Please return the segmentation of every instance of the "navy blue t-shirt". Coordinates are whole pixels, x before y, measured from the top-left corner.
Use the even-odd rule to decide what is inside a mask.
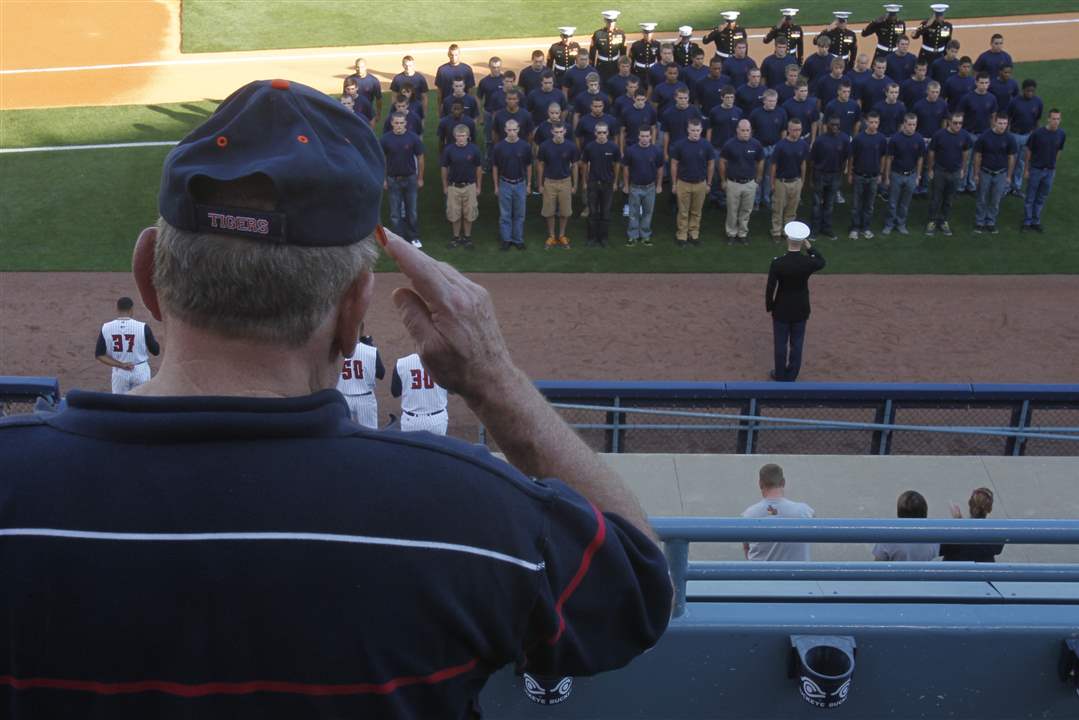
[[[748,73],[752,68],[756,68],[757,64],[751,57],[747,56],[741,59],[731,56],[723,60],[722,68],[724,74],[731,78],[733,87],[738,87],[746,83],[748,78]]]
[[[886,59],[886,75],[899,84],[909,79],[913,74],[917,58],[916,55],[908,51],[904,56],[899,56],[896,52],[889,53]]]
[[[689,88],[686,84],[680,81],[672,84],[665,81],[652,88],[650,100],[656,105],[657,113],[661,116],[668,106],[673,106],[675,93],[681,89],[688,92]]]
[[[783,103],[782,108],[787,116],[788,120],[798,118],[802,123],[803,135],[808,136],[812,128],[812,124],[818,121],[819,117],[818,103],[816,98],[812,96],[807,96],[806,100],[800,102],[796,99],[792,98]]]
[[[929,70],[929,76],[943,86],[948,79],[958,74],[960,63],[959,58],[950,60],[945,57],[941,57],[931,62]]]
[[[585,115],[591,112],[591,105],[593,100],[602,100],[604,114],[609,111],[611,104],[611,99],[607,94],[601,91],[594,94],[590,93],[586,90],[573,98],[572,104],[572,108],[575,113],[581,115]]]
[[[687,130],[689,121],[694,118],[702,123],[702,133],[707,131],[708,125],[698,108],[692,104],[681,110],[672,104],[663,114],[661,118],[661,127],[669,136],[668,148],[676,142],[687,137]]]
[[[879,132],[872,134],[862,131],[852,140],[852,172],[857,175],[868,176],[875,176],[881,173],[883,158],[887,150],[887,139]]]
[[[507,107],[497,111],[492,118],[493,125],[493,129],[499,137],[505,137],[504,126],[511,119],[517,120],[519,127],[519,136],[523,139],[527,140],[533,129],[533,123],[531,114],[523,108],[519,107],[516,111],[510,112]]]
[[[853,70],[849,70],[849,77],[852,87],[851,98],[855,100],[860,100],[863,94],[864,86],[866,82],[873,75],[870,69],[861,72]]]
[[[691,65],[685,67],[682,72],[682,80],[686,83],[690,90],[691,94],[691,101],[697,97],[697,87],[699,83],[708,77],[709,70],[707,66],[701,66],[699,69]]]
[[[591,64],[587,65],[582,70],[574,63],[565,73],[562,78],[562,86],[568,90],[567,94],[569,98],[574,98],[580,93],[587,90],[587,83],[586,79],[589,74],[594,73],[598,74],[596,70]]]
[[[533,123],[538,124],[547,120],[549,107],[553,102],[565,111],[566,103],[564,94],[557,89],[553,89],[549,92],[545,92],[541,89],[535,89],[527,96],[526,106],[533,118]]]
[[[358,74],[353,74],[348,76],[345,81],[347,83],[349,79],[354,79],[357,83],[359,94],[365,97],[373,104],[382,97],[381,80],[368,72],[362,79]]]
[[[621,127],[616,118],[609,114],[605,114],[600,117],[589,114],[580,117],[577,122],[577,126],[575,132],[575,136],[581,140],[581,145],[582,149],[587,144],[595,139],[595,126],[601,122],[607,123],[609,132],[608,137],[613,141],[617,139]]]
[[[735,99],[735,103],[742,111],[744,116],[748,117],[754,109],[763,105],[763,95],[769,89],[761,82],[757,87],[753,87],[747,84],[742,85],[736,90]]]
[[[726,178],[731,179],[755,179],[757,175],[757,163],[763,159],[763,147],[759,141],[752,137],[747,141],[742,141],[735,137],[728,141],[722,148],[719,157],[726,161]]]
[[[503,84],[503,80],[502,76],[498,76],[488,75],[479,81],[477,88],[477,96],[483,103],[483,111],[491,113],[498,109],[497,100],[498,96],[502,94]]]
[[[364,119],[364,121],[369,123],[375,116],[374,106],[366,96],[360,94],[352,98],[353,104],[352,110],[355,115]]]
[[[530,64],[521,70],[518,74],[517,81],[520,88],[522,89],[526,96],[541,87],[543,76],[547,69],[544,65],[539,70],[535,70]]]
[[[824,122],[833,117],[839,118],[840,122],[840,131],[849,136],[853,134],[855,125],[861,118],[861,108],[859,103],[855,100],[849,99],[845,102],[841,102],[837,99],[827,104],[824,109],[823,116]]]
[[[1040,169],[1055,169],[1058,152],[1064,148],[1066,136],[1064,130],[1059,128],[1055,131],[1050,131],[1044,126],[1034,131],[1028,140],[1027,146],[1031,152],[1031,166]]]
[[[412,84],[414,91],[414,97],[429,92],[429,87],[425,77],[421,73],[415,72],[410,76],[403,72],[394,76],[390,85],[390,90],[394,93],[400,93],[406,83]]]
[[[417,173],[417,157],[422,157],[425,151],[422,139],[413,132],[407,131],[401,135],[395,135],[392,131],[382,135],[380,141],[386,160],[386,176],[409,176]]]
[[[989,92],[997,99],[997,105],[998,111],[1006,111],[1012,100],[1019,95],[1019,85],[1014,79],[1002,80],[999,78],[993,78],[990,84]]]
[[[466,94],[476,86],[473,70],[468,64],[460,63],[455,66],[448,62],[443,64],[437,69],[434,83],[444,97],[451,95],[454,80],[463,80]]]
[[[926,98],[930,80],[928,77],[922,80],[917,80],[910,78],[900,84],[900,99],[908,108],[912,108],[917,102]]]
[[[1010,123],[1009,130],[1018,134],[1028,134],[1036,128],[1043,112],[1043,103],[1040,97],[1034,96],[1028,99],[1020,95],[1012,100],[1007,109],[1007,113]]]
[[[916,132],[908,136],[902,132],[898,132],[889,139],[887,154],[892,157],[891,168],[892,172],[907,173],[913,172],[916,168],[918,160],[924,157],[926,153],[926,146],[923,136]]]
[[[513,180],[520,180],[524,178],[532,161],[532,151],[530,146],[524,139],[520,139],[513,143],[503,140],[495,144],[492,151],[492,165],[498,169],[500,179]]]
[[[621,161],[621,154],[617,144],[609,140],[603,144],[593,141],[587,144],[584,149],[581,156],[582,162],[588,163],[588,172],[587,176],[589,181],[614,182],[614,165]]]
[[[937,101],[930,103],[926,97],[914,104],[912,111],[918,118],[917,131],[925,138],[932,138],[937,131],[942,128],[942,124],[948,114],[947,103],[942,99],[938,97]]]
[[[612,76],[607,80],[606,85],[603,89],[612,98],[617,98],[625,95],[627,86],[631,79],[637,79],[640,87],[640,78],[631,73],[625,76],[618,74]]]
[[[953,133],[947,129],[941,129],[934,134],[930,142],[929,151],[934,153],[934,166],[948,172],[956,172],[962,168],[963,152],[969,150],[973,144],[970,134],[966,131],[961,129],[958,133]]]
[[[864,113],[868,113],[878,102],[883,102],[885,98],[888,84],[893,84],[893,80],[887,76],[879,79],[871,75],[865,81],[861,89],[859,99]]]
[[[826,132],[821,132],[817,137],[811,148],[810,157],[815,173],[837,173],[842,172],[851,153],[851,139],[846,133],[842,132],[832,135]]]
[[[444,98],[440,111],[441,116],[446,116],[450,114],[452,104],[456,102],[460,102],[463,108],[464,114],[474,119],[478,117],[479,113],[479,104],[474,96],[466,94],[459,97],[454,97],[451,93]]]
[[[631,106],[622,111],[621,122],[625,129],[625,143],[627,147],[637,143],[640,128],[644,126],[654,127],[657,123],[656,110],[649,102],[641,109]]]
[[[964,96],[959,103],[958,110],[964,113],[964,128],[973,134],[977,135],[989,129],[992,117],[998,108],[995,96],[988,92],[983,95],[973,92]]]
[[[707,180],[707,163],[715,159],[714,150],[710,144],[704,140],[703,135],[699,141],[691,141],[687,138],[678,141],[669,147],[670,159],[678,161],[678,169],[677,180],[689,183],[701,182]]]
[[[735,137],[737,124],[743,117],[741,109],[736,106],[725,108],[721,104],[712,108],[709,118],[709,122],[711,130],[711,144],[718,149],[723,147],[727,141]]]
[[[823,56],[815,52],[805,58],[802,68],[802,74],[808,78],[811,86],[820,78],[831,73],[831,62],[836,56],[829,52]]]
[[[797,58],[787,55],[782,58],[780,58],[773,54],[765,58],[761,63],[760,67],[764,83],[770,88],[774,88],[786,83],[786,66],[791,65],[798,66]]]
[[[810,147],[804,138],[800,137],[796,142],[786,138],[777,143],[773,152],[772,161],[776,168],[776,178],[781,179],[792,179],[801,177],[802,171],[802,163],[808,158]]]
[[[991,50],[986,50],[980,54],[973,66],[974,73],[987,72],[991,78],[997,77],[1002,66],[1014,64],[1010,54],[1005,51],[995,52]]]
[[[447,145],[443,150],[441,158],[441,166],[449,169],[448,178],[449,183],[474,183],[476,179],[475,169],[481,166],[481,155],[477,145],[468,142],[463,148],[453,144]]]
[[[463,115],[459,118],[455,118],[451,115],[447,115],[439,121],[437,132],[440,142],[444,145],[450,145],[454,143],[453,129],[458,125],[463,125],[468,128],[470,133],[469,137],[470,141],[474,141],[476,137],[476,132],[475,123],[468,115]]]
[[[998,134],[992,130],[987,130],[978,137],[974,145],[974,152],[981,154],[981,168],[993,172],[1007,169],[1009,155],[1014,156],[1017,152],[1017,143],[1008,131]]]
[[[423,132],[423,121],[417,114],[409,110],[406,114],[406,130],[422,136]],[[383,125],[383,133],[392,132],[392,122],[393,116],[392,113],[386,116]]]
[[[544,179],[559,180],[569,177],[574,164],[579,160],[580,156],[578,149],[575,144],[567,140],[561,143],[556,143],[552,140],[548,140],[538,147],[537,160],[544,164],[543,174]]]
[[[753,131],[753,135],[763,146],[768,147],[777,143],[786,127],[787,118],[786,112],[780,108],[776,108],[771,111],[767,111],[762,107],[758,107],[750,113],[749,118]]]
[[[550,121],[545,120],[538,124],[532,136],[531,140],[532,144],[538,148],[542,143],[552,138],[553,136],[553,127]]]
[[[944,84],[942,94],[947,101],[949,111],[952,112],[956,111],[962,98],[973,91],[976,85],[976,79],[972,76],[963,77],[957,74],[949,78]]]
[[[819,99],[823,106],[837,98],[838,90],[844,80],[849,80],[849,74],[845,73],[838,78],[834,78],[829,71],[829,73],[818,78],[816,82],[810,85],[811,93]]]
[[[623,161],[628,170],[630,184],[646,186],[655,183],[658,170],[664,166],[663,151],[655,145],[650,145],[646,148],[637,144],[627,145],[624,156]]]
[[[783,83],[775,88],[777,95],[777,107],[782,107],[784,103],[794,97],[796,90],[796,86],[787,83]]]
[[[722,101],[721,91],[724,87],[732,85],[732,78],[722,73],[718,78],[707,77],[699,81],[694,88],[694,100],[700,105],[703,116],[708,117],[712,109],[720,105]]]
[[[898,132],[899,127],[902,123],[903,117],[906,113],[906,108],[900,101],[890,105],[885,101],[881,101],[872,107],[880,116],[879,132],[888,137]]]

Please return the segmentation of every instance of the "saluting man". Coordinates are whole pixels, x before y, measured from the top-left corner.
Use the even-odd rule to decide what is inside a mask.
[[[547,66],[553,73],[556,87],[561,87],[563,77],[568,69],[573,66],[580,51],[579,43],[571,40],[577,28],[570,26],[559,27],[560,35],[560,40],[550,46],[547,56]]]
[[[899,38],[906,34],[906,23],[898,17],[898,13],[902,8],[902,4],[884,4],[886,14],[868,23],[861,33],[862,37],[869,37],[875,34],[877,38],[877,44],[874,58],[885,57],[896,50]]]
[[[692,27],[687,25],[679,26],[679,38],[677,44],[673,47],[674,61],[681,67],[688,67],[691,63],[693,57],[701,47],[692,41]]]
[[[802,27],[794,23],[793,17],[798,13],[798,8],[784,8],[780,11],[784,18],[764,36],[763,42],[768,44],[779,38],[787,39],[788,51],[796,55],[799,66],[804,60],[804,33]]]
[[[616,22],[621,12],[616,10],[609,10],[602,13],[606,26],[597,30],[592,35],[589,56],[591,64],[596,67],[604,83],[618,71],[618,60],[626,51],[626,35],[621,29],[616,27]]]
[[[641,78],[647,88],[649,80],[649,71],[659,60],[661,47],[661,43],[654,39],[654,31],[657,23],[651,22],[641,22],[640,26],[642,33],[642,38],[636,41],[630,46],[629,55],[633,63],[631,73]]]
[[[733,55],[736,43],[740,40],[748,42],[747,33],[745,29],[737,25],[737,19],[741,13],[737,11],[727,11],[720,14],[726,22],[723,26],[714,28],[703,40],[703,44],[714,43],[716,50],[716,54],[725,59]]]
[[[831,40],[830,52],[837,57],[842,58],[846,63],[846,70],[852,70],[857,54],[857,34],[847,26],[847,22],[852,12],[846,11],[833,11],[835,20],[820,34],[828,36]]]
[[[933,13],[932,17],[922,22],[912,33],[912,38],[921,38],[922,44],[918,59],[924,59],[929,63],[944,56],[946,51],[948,42],[953,38],[953,25],[948,21],[944,20],[943,16],[950,7],[946,4],[934,4],[930,6]]]

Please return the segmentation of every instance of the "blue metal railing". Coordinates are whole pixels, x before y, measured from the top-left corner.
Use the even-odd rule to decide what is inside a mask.
[[[59,382],[56,378],[48,377],[36,377],[0,376],[0,401],[27,403],[34,403],[40,398],[47,400],[51,405],[60,402],[60,393]],[[0,408],[0,416],[3,416],[3,408]]]
[[[1079,545],[1079,520],[984,520],[727,518],[657,517],[651,519],[653,528],[664,543],[675,591],[674,616],[684,615],[688,580],[911,580],[1050,581],[1079,583],[1079,565],[1046,565],[935,563],[760,563],[690,563],[689,547],[692,542],[867,542],[1027,544],[1060,544]]]

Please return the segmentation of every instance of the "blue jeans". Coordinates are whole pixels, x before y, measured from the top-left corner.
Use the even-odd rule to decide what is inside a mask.
[[[763,175],[764,181],[758,184],[755,200],[755,204],[759,204],[763,202],[770,205],[772,196],[771,184],[768,180],[774,151],[774,145],[763,147]]]
[[[800,369],[806,326],[806,321],[788,322],[773,319],[774,355],[774,369],[776,379],[782,381],[793,381],[797,379]]]
[[[973,173],[974,153],[973,149],[971,149],[968,154],[968,160],[962,176],[962,182],[960,185],[960,190],[970,191],[975,190]]]
[[[1042,169],[1031,167],[1029,173],[1029,182],[1025,198],[1024,226],[1040,225],[1042,212],[1047,198],[1051,190],[1056,169]]]
[[[951,171],[944,170],[938,167],[934,169],[934,174],[931,184],[930,210],[929,215],[930,220],[938,224],[948,221],[954,196],[959,189],[962,178],[962,169]]]
[[[390,222],[393,232],[410,241],[418,238],[417,213],[417,175],[413,175],[400,178],[386,177],[390,207]]]
[[[500,235],[503,242],[518,244],[523,244],[523,236],[525,205],[525,183],[523,179],[519,182],[512,183],[500,178],[499,185]]]
[[[927,162],[923,162],[922,171],[915,190],[916,195],[928,194],[929,184],[928,176],[929,166]],[[930,139],[925,139],[925,145],[926,155],[928,153]]]
[[[976,202],[976,225],[989,226],[996,225],[1001,200],[1008,188],[1007,175],[1006,170],[993,175],[984,169],[980,171],[979,184]]]
[[[493,114],[485,111],[483,113],[484,120],[483,129],[484,142],[483,153],[483,167],[485,172],[489,172],[491,167],[491,153],[493,149]]]
[[[836,194],[840,188],[841,180],[841,173],[815,173],[813,177],[814,199],[812,214],[812,222],[815,232],[822,235],[830,236],[834,234],[832,223]]]
[[[656,193],[655,183],[647,186],[631,185],[628,197],[629,213],[627,234],[631,241],[650,239],[652,234],[652,222]]]
[[[1018,193],[1021,189],[1025,164],[1024,159],[1025,149],[1031,133],[1020,134],[1012,132],[1011,137],[1016,141],[1017,149],[1017,154],[1016,163],[1014,168],[1011,188]]]
[[[884,224],[884,228],[906,228],[911,200],[918,181],[918,176],[912,172],[908,175],[904,175],[898,172],[892,172],[889,179],[890,187],[888,198],[888,214]]]
[[[870,229],[873,212],[878,181],[878,176],[865,177],[855,174],[853,178],[853,205],[851,215],[851,231],[864,231]]]

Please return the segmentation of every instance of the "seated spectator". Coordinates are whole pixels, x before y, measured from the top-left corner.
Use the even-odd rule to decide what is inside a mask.
[[[940,554],[940,546],[936,543],[876,543],[872,550],[874,558],[879,561],[932,561]],[[923,519],[928,517],[927,501],[918,491],[909,490],[900,494],[897,501],[897,518],[914,518]]]
[[[995,556],[1000,554],[1004,549],[1004,544],[942,544],[940,549],[943,560],[950,561],[995,562]],[[988,488],[980,487],[973,491],[968,501],[970,515],[972,519],[985,519],[992,512],[994,497],[993,491]],[[961,509],[954,502],[951,506],[952,517],[956,519],[962,518]]]
[[[742,517],[749,518],[781,517],[802,518],[812,518],[816,514],[808,504],[788,500],[785,496],[785,479],[782,468],[776,464],[769,463],[762,466],[759,472],[759,484],[762,500],[749,507],[743,512]],[[755,542],[742,544],[746,560],[781,561],[810,561],[810,547],[808,543],[778,542]]]

